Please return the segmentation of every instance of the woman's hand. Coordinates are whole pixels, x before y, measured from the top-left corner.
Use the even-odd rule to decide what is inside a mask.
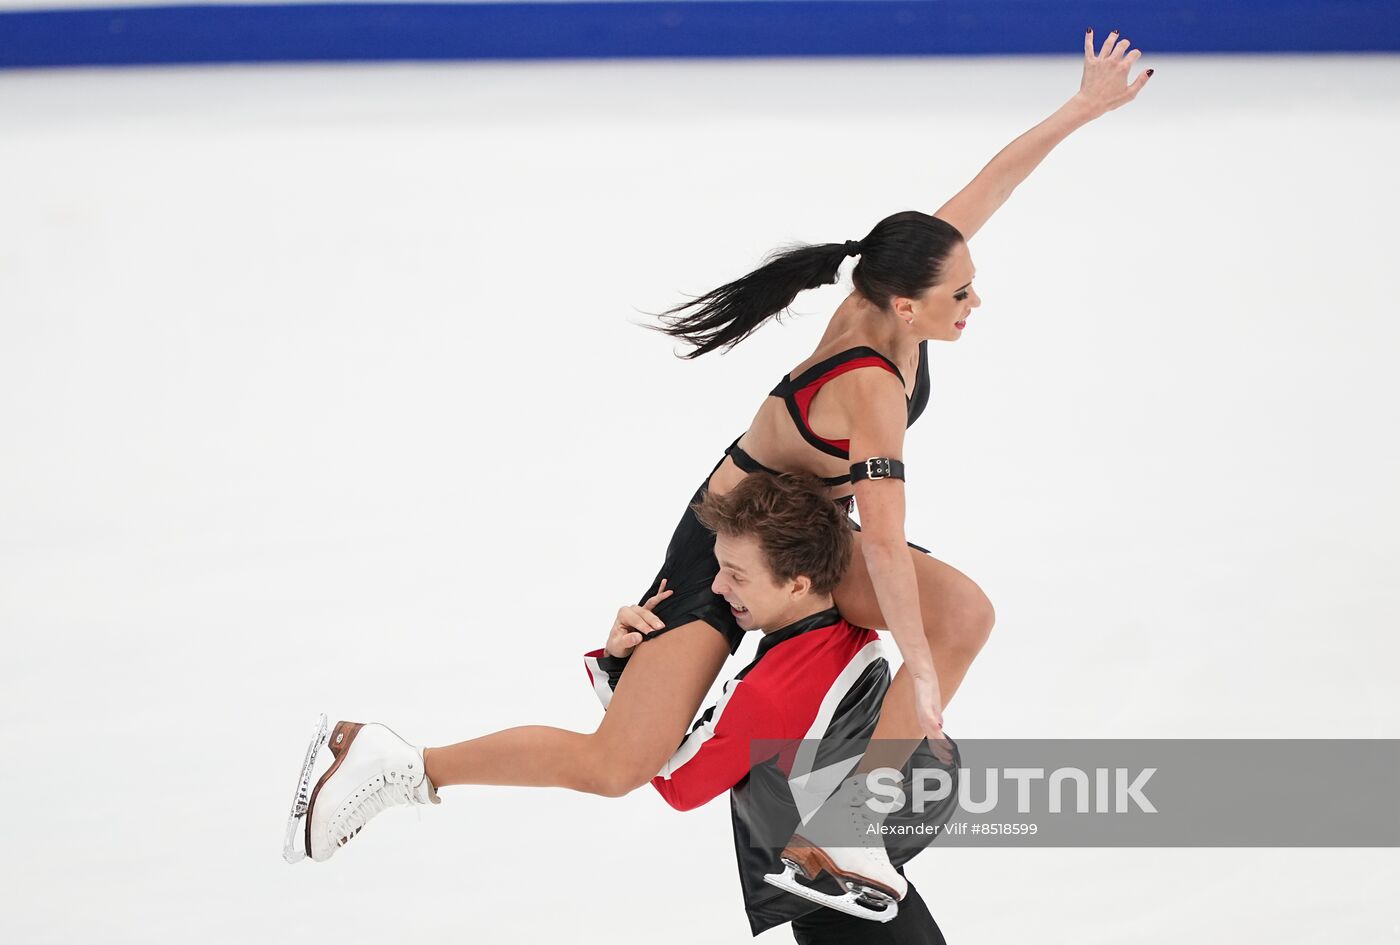
[[[941,695],[936,675],[917,675],[913,675],[915,705],[920,728],[927,739],[930,749],[940,761],[946,764],[953,763],[951,748],[943,733],[942,726]]]
[[[1130,85],[1127,80],[1132,65],[1142,55],[1138,49],[1130,50],[1130,40],[1119,38],[1116,30],[1109,34],[1101,51],[1095,52],[1093,32],[1089,29],[1085,37],[1085,59],[1081,88],[1052,115],[1014,140],[995,156],[972,181],[936,211],[935,215],[957,228],[969,241],[1059,142],[1085,124],[1134,99],[1154,70],[1146,70]],[[864,455],[896,455],[892,454],[865,453]]]
[[[608,655],[619,659],[626,658],[635,647],[643,641],[645,632],[663,629],[666,625],[650,610],[661,601],[672,595],[673,591],[666,588],[667,581],[663,578],[656,593],[640,606],[627,606],[620,608],[609,635],[605,650]]]
[[[1099,51],[1095,52],[1093,31],[1089,30],[1085,36],[1085,60],[1081,88],[1075,97],[1089,110],[1091,118],[1096,118],[1132,100],[1147,83],[1154,71],[1150,69],[1142,72],[1133,83],[1128,83],[1127,78],[1132,65],[1142,55],[1139,49],[1130,49],[1130,40],[1119,37],[1117,29],[1110,33]]]

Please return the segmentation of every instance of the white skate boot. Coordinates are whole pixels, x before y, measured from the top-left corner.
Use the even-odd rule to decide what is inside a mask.
[[[290,832],[294,830],[297,808],[294,804],[285,858],[291,863],[309,854],[314,861],[325,862],[375,815],[389,807],[404,804],[441,804],[438,793],[427,777],[421,747],[413,746],[382,724],[338,721],[328,740],[335,761],[321,777],[305,805],[305,847],[298,855],[293,849]],[[314,737],[302,778],[307,779],[318,743]],[[319,738],[324,739],[324,716]]]
[[[884,823],[884,815],[872,809],[866,802],[874,796],[867,786],[865,775],[854,775],[846,779],[816,815],[818,821],[809,832],[821,838],[824,846],[806,839],[799,828],[782,852],[783,873],[765,875],[766,882],[806,899],[847,914],[880,922],[890,922],[898,914],[898,903],[907,893],[907,882],[891,865],[878,826],[873,832],[870,826]],[[847,890],[844,895],[837,896],[800,884],[796,878],[799,871],[806,880],[815,880],[825,871]]]

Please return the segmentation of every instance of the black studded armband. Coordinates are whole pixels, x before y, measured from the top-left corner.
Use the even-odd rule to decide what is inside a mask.
[[[901,460],[884,457],[876,457],[852,464],[850,468],[850,478],[852,483],[867,479],[872,480],[891,478],[905,481],[905,466]]]

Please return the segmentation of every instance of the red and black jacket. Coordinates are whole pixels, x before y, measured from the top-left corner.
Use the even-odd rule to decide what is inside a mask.
[[[832,607],[763,636],[753,660],[724,685],[720,699],[705,710],[651,783],[667,802],[679,810],[691,810],[730,790],[737,859],[746,908],[754,935],[821,907],[763,882],[764,874],[782,871],[779,853],[800,822],[792,786],[794,778],[859,756],[874,729],[891,676],[878,633],[848,624]],[[627,663],[596,649],[584,656],[589,678],[605,709]],[[886,843],[891,860],[898,867],[929,842],[926,836],[913,843]],[[947,819],[948,804],[914,816],[907,808],[890,815],[886,823]],[[906,767],[946,768],[921,744]]]

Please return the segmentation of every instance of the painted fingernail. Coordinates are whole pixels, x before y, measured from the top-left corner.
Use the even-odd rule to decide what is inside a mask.
[[[1093,30],[1092,27],[1086,29],[1086,34],[1092,34]]]
[[[1149,68],[1146,73],[1150,78],[1153,74],[1155,70]]]

